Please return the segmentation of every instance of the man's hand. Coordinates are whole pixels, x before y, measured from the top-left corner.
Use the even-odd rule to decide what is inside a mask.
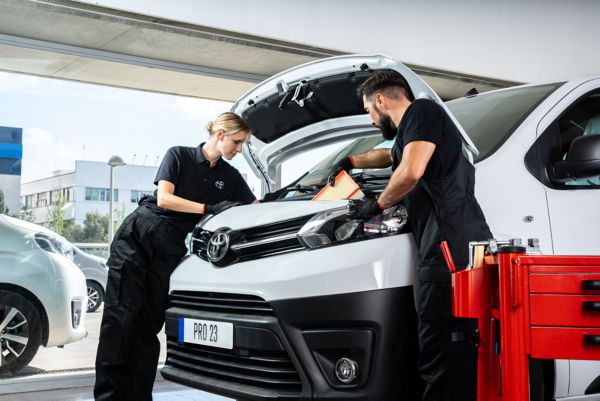
[[[230,208],[241,205],[243,204],[241,202],[227,201],[223,201],[213,205],[205,205],[204,210],[204,214],[210,214],[215,215],[220,213]]]
[[[338,174],[342,171],[344,171],[349,172],[354,166],[352,161],[351,156],[348,156],[343,159],[337,164],[335,168],[332,172],[328,177],[327,182],[332,186],[336,185],[335,184],[335,179]]]
[[[384,209],[379,206],[377,198],[364,198],[360,200],[350,200],[349,204],[350,210],[349,217],[355,219],[364,219],[372,217],[381,213]]]

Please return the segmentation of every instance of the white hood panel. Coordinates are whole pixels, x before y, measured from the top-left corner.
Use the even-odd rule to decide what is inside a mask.
[[[370,70],[389,68],[398,71],[405,78],[413,93],[415,99],[426,98],[437,102],[444,108],[459,130],[466,146],[474,156],[478,153],[476,148],[464,130],[440,98],[417,74],[401,63],[387,56],[381,55],[346,55],[319,60],[289,69],[266,80],[259,84],[239,99],[231,109],[241,115],[247,110],[259,104],[263,99],[278,93],[278,85],[284,84],[291,88],[301,82],[315,80],[343,73],[355,73],[361,71],[361,65],[367,65]],[[270,183],[270,191],[279,186],[277,172],[281,163],[298,152],[297,147],[302,147],[303,151],[310,150],[311,145],[318,148],[321,144],[317,137],[320,133],[331,138],[337,135],[341,141],[348,135],[344,131],[350,128],[369,130],[373,128],[367,115],[361,114],[321,121],[308,121],[307,125],[298,128],[268,143],[263,142],[254,136],[246,146],[244,155],[256,174]],[[319,96],[318,91],[315,96]]]
[[[227,227],[236,230],[245,229],[273,223],[279,223],[283,221],[314,214],[320,212],[347,205],[348,201],[344,200],[337,201],[295,201],[273,202],[240,206],[225,211],[207,220],[203,225],[203,229],[210,231],[214,231],[220,228]]]

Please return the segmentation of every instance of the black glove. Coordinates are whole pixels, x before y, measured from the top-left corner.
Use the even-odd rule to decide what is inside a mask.
[[[342,171],[344,171],[348,172],[354,168],[350,155],[341,160],[330,174],[328,177],[327,181],[330,185],[334,186],[335,184],[335,179],[338,174]]]
[[[379,214],[384,210],[379,206],[377,198],[365,198],[358,200],[350,200],[349,204],[350,210],[349,217],[353,219],[364,219],[372,217]]]
[[[229,201],[223,201],[213,205],[205,205],[204,210],[204,214],[209,214],[216,215],[230,208],[241,205],[243,204],[241,202]]]

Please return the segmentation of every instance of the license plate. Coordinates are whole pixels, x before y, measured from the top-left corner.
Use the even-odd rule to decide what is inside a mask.
[[[214,347],[229,349],[233,349],[233,323],[184,318],[179,318],[179,329],[178,338],[179,342],[190,343]]]

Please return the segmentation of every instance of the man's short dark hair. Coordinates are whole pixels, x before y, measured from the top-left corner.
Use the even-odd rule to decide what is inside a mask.
[[[377,92],[381,92],[391,98],[397,98],[400,90],[410,101],[414,100],[414,97],[407,82],[401,74],[395,70],[391,69],[381,69],[374,72],[372,76],[362,83],[357,89],[357,95],[361,98],[364,96],[368,98]]]

